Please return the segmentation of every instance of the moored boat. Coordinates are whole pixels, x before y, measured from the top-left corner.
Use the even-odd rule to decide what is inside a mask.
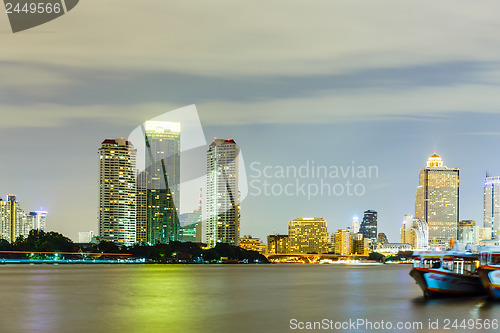
[[[500,247],[482,247],[480,250],[480,265],[478,269],[478,274],[485,289],[487,290],[490,297],[496,300],[500,300]]]
[[[425,297],[430,298],[444,296],[472,296],[485,294],[485,290],[482,286],[481,281],[477,273],[479,262],[477,254],[465,253],[450,251],[421,251],[413,253],[414,261],[414,266],[410,273],[422,290]]]

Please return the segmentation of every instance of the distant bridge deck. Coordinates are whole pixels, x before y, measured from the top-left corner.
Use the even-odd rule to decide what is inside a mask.
[[[285,254],[263,254],[270,260],[276,260],[290,258],[298,258],[302,259],[307,262],[318,262],[322,260],[329,259],[335,261],[342,260],[346,260],[350,261],[367,259],[369,255],[359,255],[355,254],[351,255],[322,254],[306,254],[290,253]]]

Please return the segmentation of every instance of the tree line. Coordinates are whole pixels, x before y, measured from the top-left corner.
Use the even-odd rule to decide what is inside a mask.
[[[225,244],[219,244],[215,247],[210,249],[203,249],[201,244],[197,243],[176,241],[165,244],[148,245],[144,244],[136,244],[130,247],[124,246],[119,246],[113,242],[105,241],[85,246],[75,243],[67,237],[57,232],[46,232],[34,229],[30,231],[27,237],[21,236],[16,239],[12,244],[3,239],[0,239],[0,251],[47,252],[73,252],[130,254],[136,258],[145,258],[147,261],[159,263],[189,263],[234,262],[261,263],[267,263],[268,261],[266,257],[255,251],[249,251],[236,246]],[[1,257],[19,257],[19,254],[7,254],[3,253]]]

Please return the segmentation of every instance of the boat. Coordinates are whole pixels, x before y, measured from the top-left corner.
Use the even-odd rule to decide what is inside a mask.
[[[478,274],[484,287],[487,291],[490,297],[496,300],[500,300],[500,247],[483,247],[479,249],[480,255],[480,265],[478,269]]]
[[[483,287],[477,271],[479,264],[479,255],[467,252],[445,251],[417,251],[413,253],[414,265],[409,275],[413,278],[423,291],[424,297],[429,298],[448,296],[470,296],[485,295],[485,290]]]

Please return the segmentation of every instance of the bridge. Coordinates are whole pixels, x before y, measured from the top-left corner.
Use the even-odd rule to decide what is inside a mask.
[[[305,254],[290,253],[286,254],[264,254],[268,260],[272,261],[281,262],[294,262],[315,263],[319,263],[322,261],[347,261],[364,260],[368,258],[368,255],[359,255],[355,254],[351,255],[322,254]]]

